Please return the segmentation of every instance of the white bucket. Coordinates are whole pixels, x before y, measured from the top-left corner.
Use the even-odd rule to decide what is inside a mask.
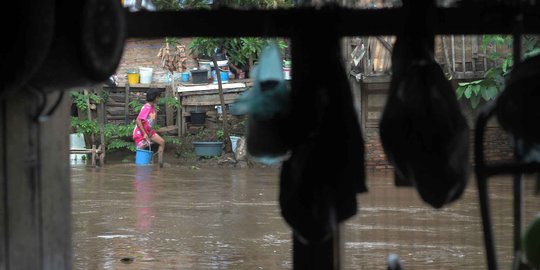
[[[218,66],[221,67],[227,66],[228,64],[228,60],[219,60],[221,61],[216,61]],[[214,67],[214,65],[213,61],[209,63],[210,65],[210,67]]]
[[[153,68],[147,68],[141,67],[139,68],[140,76],[140,83],[143,84],[149,84],[152,82],[152,78]]]
[[[237,143],[237,141],[241,138],[237,136],[229,136],[231,141],[231,147],[233,152],[236,153]]]
[[[284,67],[283,69],[284,77],[285,80],[291,80],[291,68]]]
[[[86,148],[83,134],[81,133],[72,133],[74,134],[70,134],[70,148]],[[70,154],[70,160],[79,160],[79,161],[83,160],[86,156],[86,154]]]

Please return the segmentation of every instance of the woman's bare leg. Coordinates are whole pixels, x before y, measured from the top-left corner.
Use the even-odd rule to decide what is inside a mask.
[[[156,133],[151,137],[151,141],[158,144],[159,145],[158,152],[159,153],[163,153],[165,144],[164,139]]]

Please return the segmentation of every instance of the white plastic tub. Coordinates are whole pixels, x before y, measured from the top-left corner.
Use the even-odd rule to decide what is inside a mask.
[[[152,82],[153,68],[149,68],[141,67],[139,68],[140,76],[140,83],[143,84],[149,84]]]

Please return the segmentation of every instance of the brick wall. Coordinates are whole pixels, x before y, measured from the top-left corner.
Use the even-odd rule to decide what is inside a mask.
[[[362,93],[361,108],[358,113],[363,117],[364,129],[364,135],[366,150],[366,164],[367,168],[382,169],[393,167],[388,162],[385,155],[380,141],[378,123],[382,111],[384,107],[389,85],[387,82],[379,82],[375,83],[362,83]],[[493,118],[488,124],[485,137],[485,157],[490,161],[508,161],[512,159],[512,149],[508,141],[507,135],[499,126]],[[474,127],[474,122],[476,118],[477,110],[472,110],[468,104],[464,103],[462,107],[470,127]],[[473,161],[473,154],[474,132],[475,131],[471,130],[470,136],[471,164]]]
[[[492,127],[486,129],[486,140],[484,144],[485,149],[484,153],[487,160],[492,161],[507,161],[512,160],[512,150],[508,141],[507,135],[499,128]],[[366,150],[366,168],[383,169],[392,168],[392,167],[387,160],[382,147],[379,135],[379,129],[371,127],[364,130],[364,134]],[[471,131],[470,140],[470,153],[471,165],[473,162],[473,155],[474,131]]]
[[[131,39],[126,42],[122,58],[116,73],[118,77],[118,81],[120,85],[124,85],[127,80],[127,70],[133,68],[144,67],[153,68],[153,83],[167,83],[167,75],[168,71],[162,68],[161,60],[157,55],[164,41],[163,37],[158,39]],[[181,42],[186,45],[190,43],[190,39],[181,39]],[[192,67],[194,63],[192,59],[188,59],[188,67]]]

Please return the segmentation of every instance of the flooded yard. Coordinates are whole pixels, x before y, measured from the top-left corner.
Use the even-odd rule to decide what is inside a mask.
[[[99,170],[80,165],[72,166],[72,194],[74,269],[292,269],[291,231],[281,218],[277,201],[279,169],[238,169],[159,168],[151,166],[137,167],[131,164],[113,164]],[[486,269],[475,182],[473,178],[463,198],[446,208],[434,210],[422,203],[414,190],[394,187],[391,171],[372,172],[368,176],[369,193],[359,195],[359,213],[343,225],[344,253],[344,269],[384,269],[388,253],[396,253],[401,257],[407,269]],[[512,249],[512,186],[509,178],[499,178],[491,182],[492,203],[499,260],[503,269],[509,269]],[[526,221],[540,210],[540,197],[533,196],[533,181],[526,181]]]

